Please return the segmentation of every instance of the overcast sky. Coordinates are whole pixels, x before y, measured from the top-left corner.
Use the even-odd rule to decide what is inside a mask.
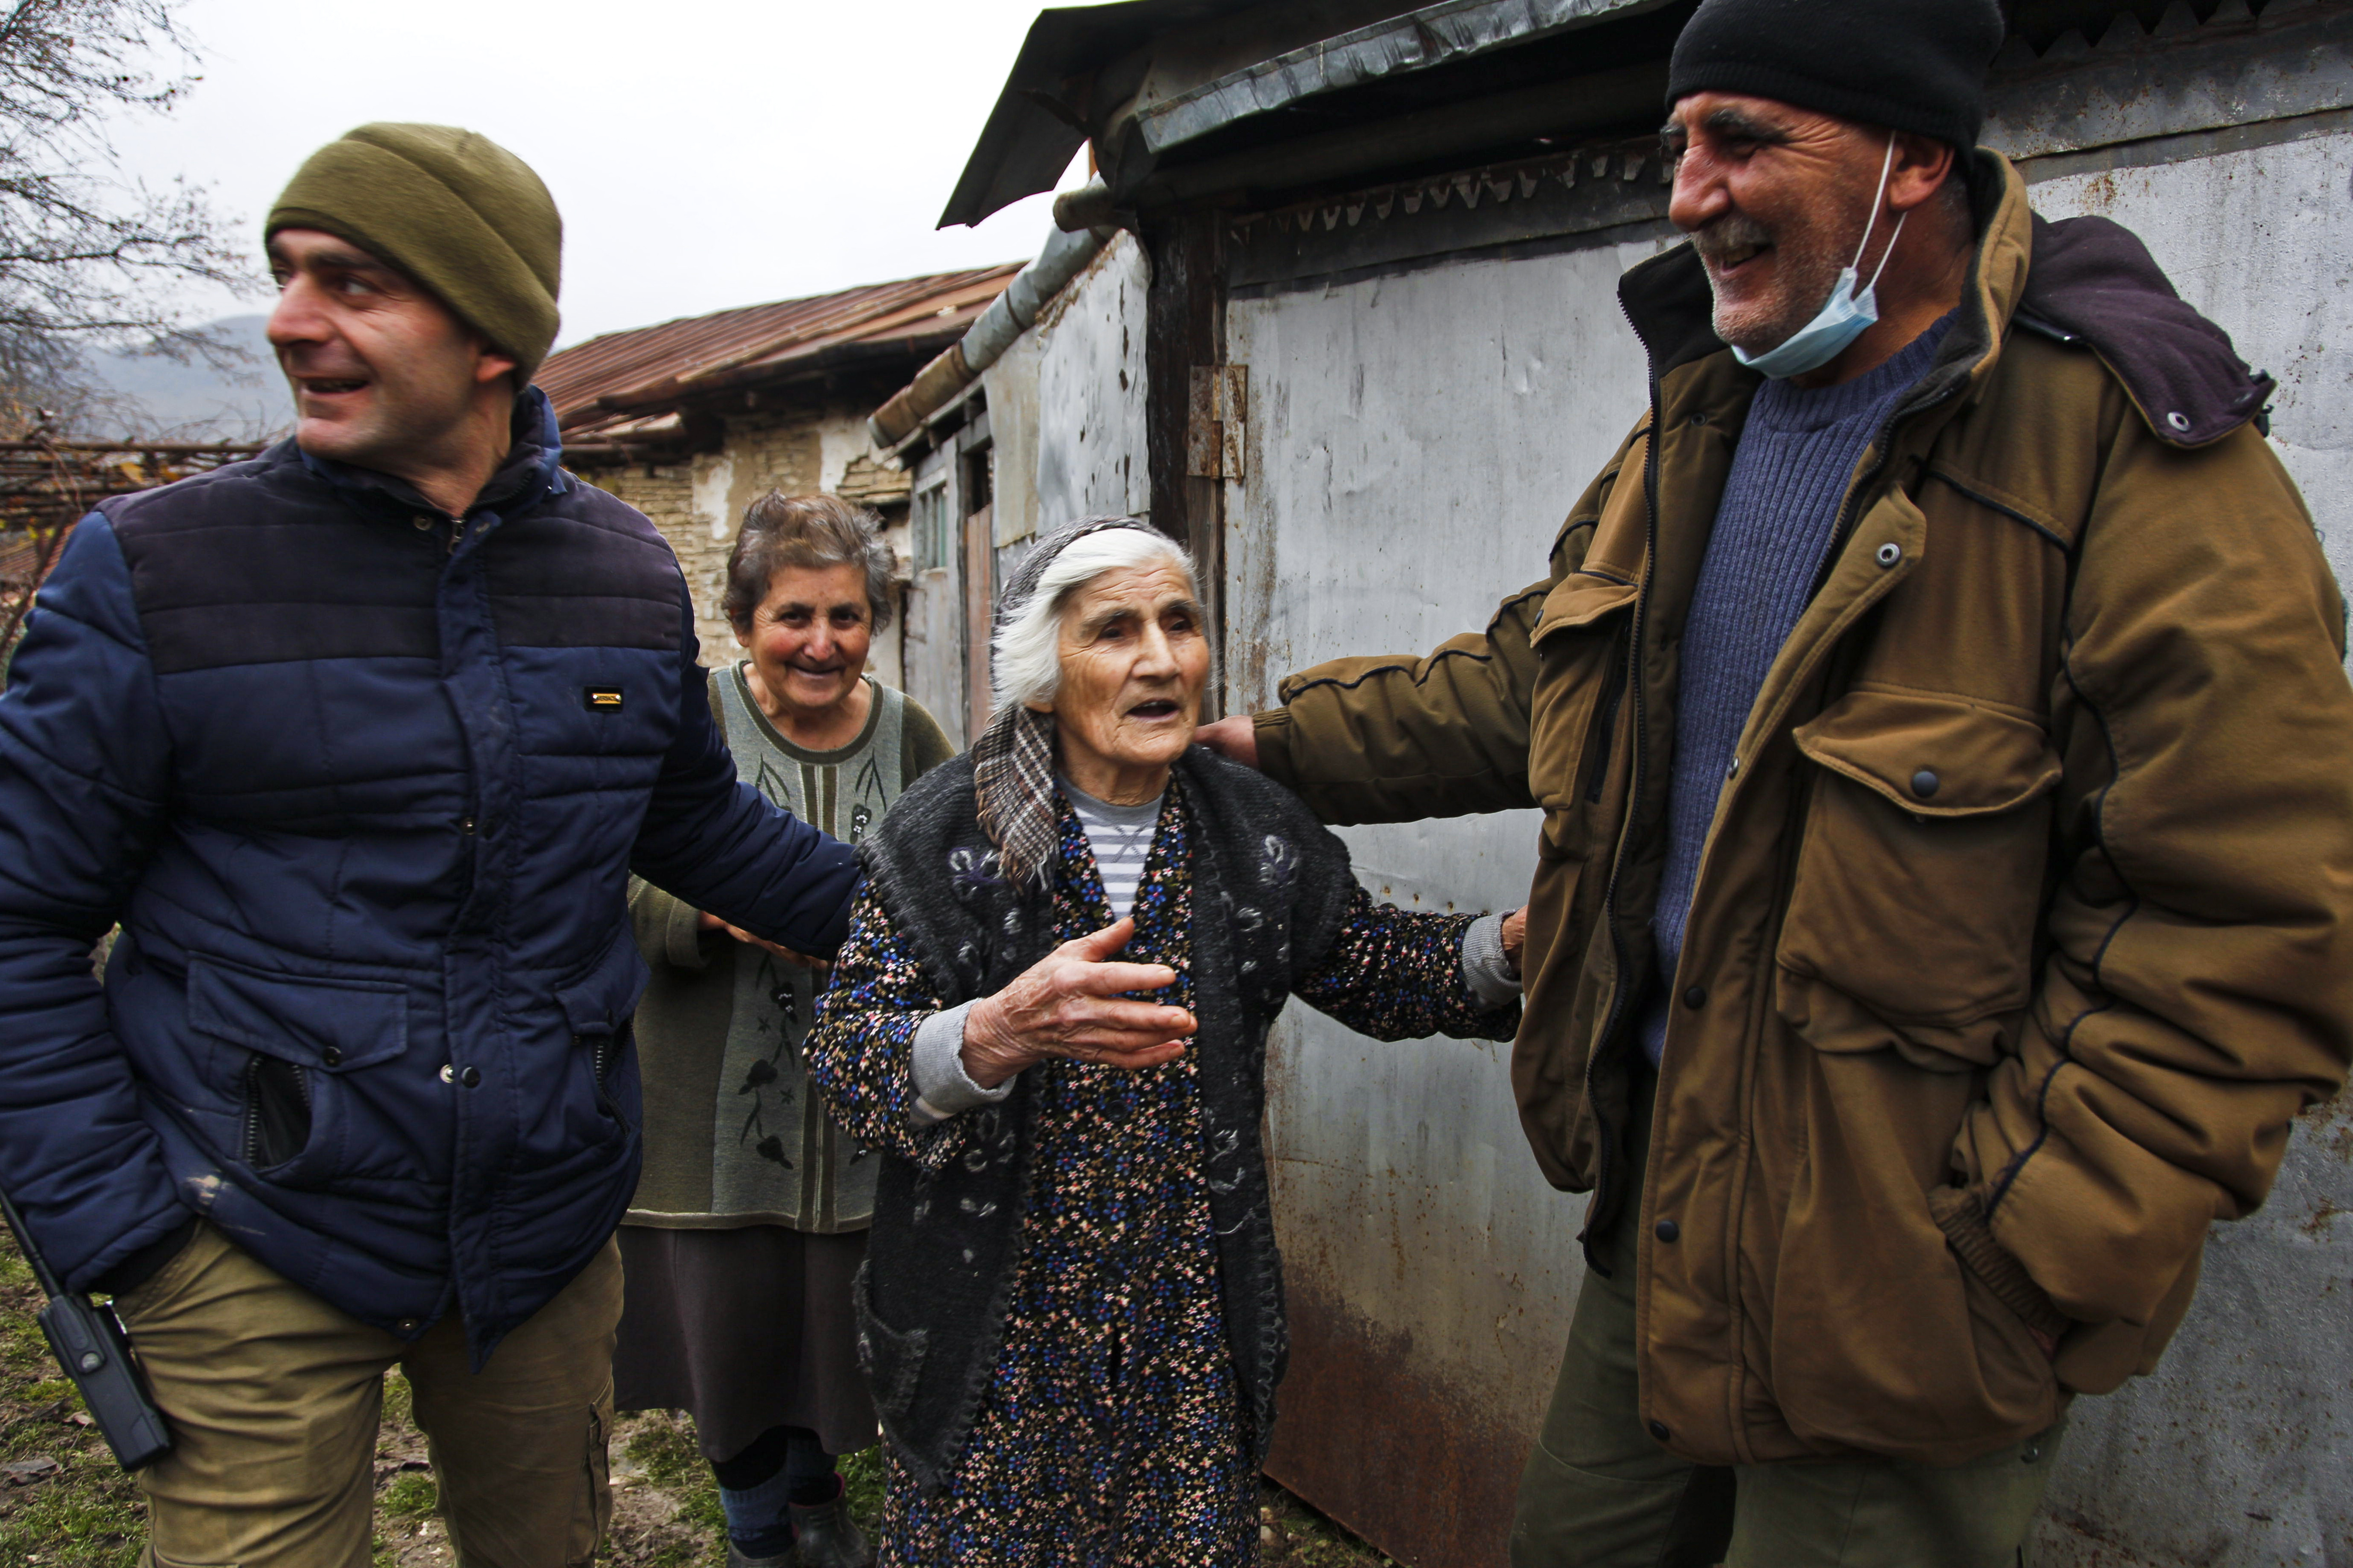
[[[1034,256],[1051,226],[1047,197],[1031,198],[976,228],[933,228],[1039,6],[1034,0],[576,0],[558,6],[512,0],[405,0],[395,5],[261,4],[254,0],[185,0],[179,16],[199,47],[204,79],[166,119],[123,121],[114,137],[132,173],[156,183],[178,175],[211,187],[218,208],[240,219],[259,268],[259,226],[274,195],[308,152],[361,122],[395,119],[459,124],[487,134],[532,163],[554,195],[565,220],[562,343],[675,317]],[[211,315],[266,310],[267,295],[202,301]]]

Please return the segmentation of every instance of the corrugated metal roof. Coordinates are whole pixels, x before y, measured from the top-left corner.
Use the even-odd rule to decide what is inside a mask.
[[[789,372],[800,362],[820,362],[833,352],[853,346],[920,354],[957,339],[1019,271],[1021,263],[920,277],[826,295],[747,307],[604,335],[550,355],[534,378],[552,399],[568,434],[609,422],[636,421],[682,397]]]

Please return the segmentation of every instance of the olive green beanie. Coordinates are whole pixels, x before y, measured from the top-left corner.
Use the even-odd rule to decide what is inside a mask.
[[[557,334],[562,223],[553,198],[530,166],[485,137],[456,127],[381,122],[361,126],[311,155],[281,194],[267,218],[265,240],[286,228],[317,229],[346,240],[424,283],[497,348],[518,360],[517,387],[527,384]]]

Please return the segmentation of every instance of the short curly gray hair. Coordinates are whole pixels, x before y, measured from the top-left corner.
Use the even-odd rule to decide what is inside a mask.
[[[873,631],[881,632],[890,626],[895,602],[895,563],[876,513],[828,493],[789,496],[774,489],[749,504],[728,562],[728,579],[723,600],[724,614],[739,634],[749,632],[754,613],[770,591],[776,571],[789,567],[819,568],[852,563],[862,568]]]

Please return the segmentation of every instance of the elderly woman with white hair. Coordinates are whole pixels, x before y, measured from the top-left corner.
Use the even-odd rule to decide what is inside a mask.
[[[1265,1033],[1292,994],[1377,1037],[1509,1037],[1517,1023],[1516,920],[1405,911],[1374,903],[1352,876],[1345,847],[1281,787],[1192,743],[1211,660],[1191,564],[1172,542],[1133,519],[1101,518],[1042,540],[1003,593],[994,635],[997,714],[975,749],[917,783],[860,850],[868,877],[808,1046],[809,1073],[846,1131],[883,1154],[868,1261],[853,1291],[863,1361],[888,1441],[890,1483],[881,1548],[884,1564],[1246,1564],[1256,1556],[1255,1482],[1285,1357],[1285,1328],[1261,1131]]]

